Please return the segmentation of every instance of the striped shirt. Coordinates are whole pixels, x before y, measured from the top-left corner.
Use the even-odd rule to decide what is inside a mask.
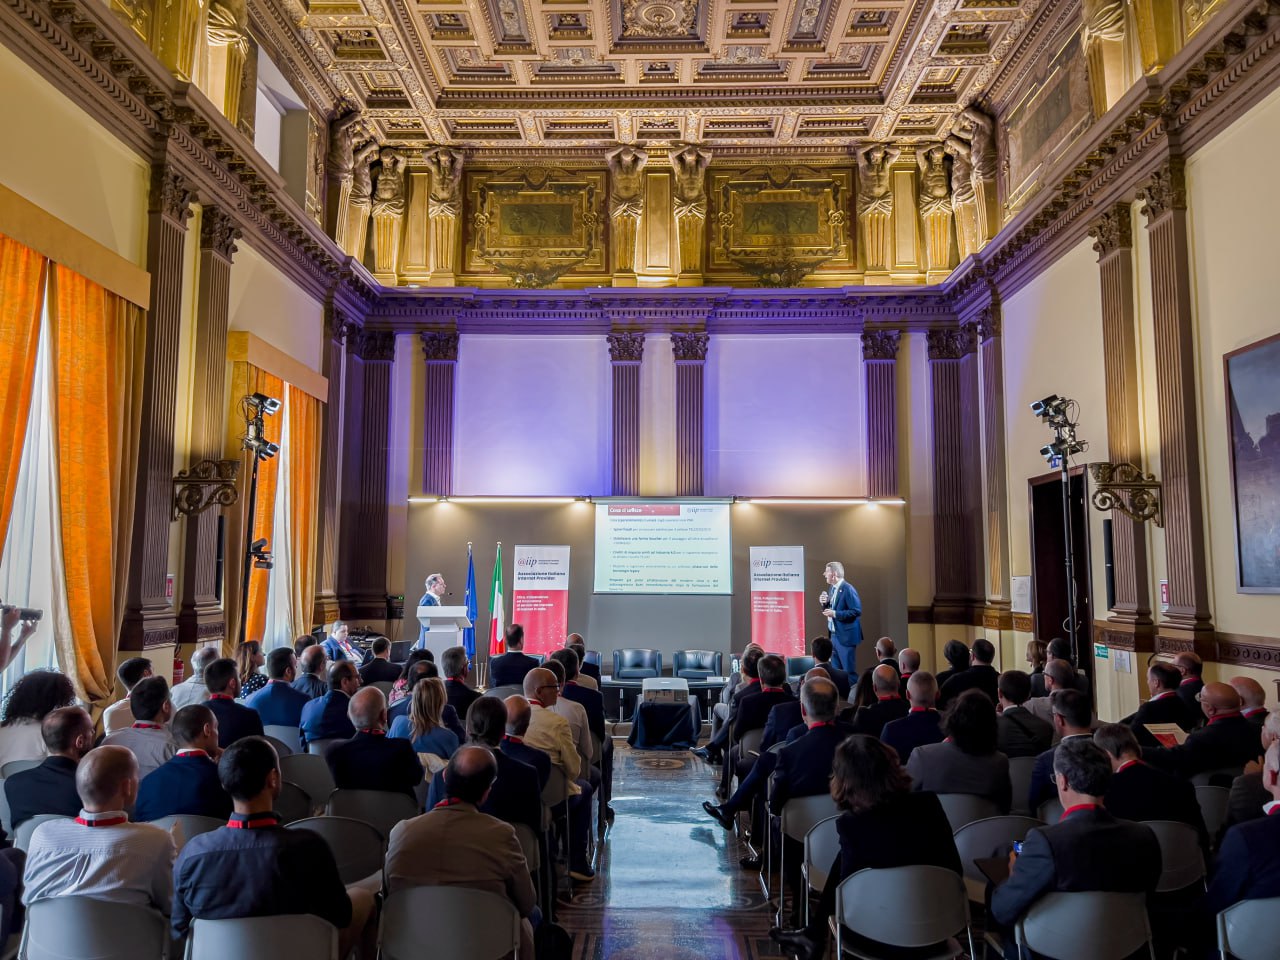
[[[105,738],[102,745],[109,745],[127,747],[134,755],[139,765],[139,781],[171,759],[177,750],[167,727],[155,728],[132,726],[120,730]]]

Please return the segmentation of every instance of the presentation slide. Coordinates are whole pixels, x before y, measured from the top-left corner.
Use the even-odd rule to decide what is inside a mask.
[[[632,501],[626,502],[596,502],[595,533],[595,593],[648,594],[724,595],[731,594],[730,504],[713,502]]]

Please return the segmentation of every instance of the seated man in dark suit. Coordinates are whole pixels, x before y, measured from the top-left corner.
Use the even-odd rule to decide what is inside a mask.
[[[205,681],[211,696],[205,704],[213,713],[217,720],[220,747],[225,748],[243,737],[263,735],[263,724],[259,713],[236,701],[240,691],[239,669],[235,659],[223,658],[214,661],[205,669]]]
[[[1263,816],[1262,808],[1270,799],[1270,794],[1263,780],[1262,764],[1247,765],[1244,772],[1233,781],[1229,795],[1227,813],[1220,836],[1232,826]],[[1280,741],[1280,709],[1269,712],[1260,734],[1260,740],[1264,755],[1271,744]]]
[[[580,634],[574,633],[566,637],[565,647],[574,651],[580,662],[580,673],[589,678],[596,684],[594,688],[598,691],[601,678],[599,664],[588,661],[584,638]]]
[[[1054,728],[1060,743],[1072,739],[1092,738],[1092,707],[1088,697],[1075,689],[1054,689],[1050,697]],[[1057,746],[1045,751],[1038,756],[1032,772],[1029,790],[1028,809],[1034,814],[1042,803],[1054,797],[1054,756]]]
[[[491,659],[489,665],[489,686],[493,687],[523,684],[524,679],[528,672],[538,666],[538,661],[522,653],[524,638],[524,631],[521,625],[513,623],[505,629],[505,653]]]
[[[1224,683],[1205,684],[1199,696],[1201,709],[1208,722],[1205,726],[1191,732],[1184,743],[1173,747],[1152,748],[1145,751],[1146,760],[1187,779],[1200,773],[1222,768],[1239,767],[1257,759],[1261,753],[1260,729],[1240,714],[1240,699],[1234,688]]]
[[[880,735],[881,741],[895,750],[904,768],[915,747],[942,742],[945,737],[941,723],[941,716],[934,706],[937,690],[935,678],[931,672],[917,670],[912,672],[907,684],[909,711],[907,716],[886,724]]]
[[[911,675],[920,670],[921,659],[919,651],[909,648],[905,648],[898,654],[898,667],[900,679],[900,692],[903,697],[907,697],[907,685]]]
[[[971,648],[970,667],[953,675],[941,686],[938,699],[939,707],[945,710],[954,699],[968,689],[978,689],[984,692],[993,703],[997,702],[999,672],[992,666],[995,656],[995,647],[990,641],[982,638],[975,640]]]
[[[808,726],[804,719],[802,701],[798,699],[780,702],[770,710],[766,724],[760,750],[762,756],[776,744],[790,742],[807,731]],[[807,672],[802,679],[801,686],[811,680],[830,680],[830,676],[826,670],[819,666]],[[851,733],[853,729],[850,723],[841,724]],[[771,768],[766,774],[772,772]]]
[[[1182,822],[1195,829],[1205,852],[1209,850],[1209,839],[1194,787],[1187,781],[1142,762],[1142,749],[1132,729],[1124,724],[1102,724],[1094,734],[1094,742],[1107,753],[1112,765],[1113,775],[1105,796],[1106,809],[1119,819],[1138,822],[1154,820]]]
[[[10,810],[12,827],[16,828],[31,817],[41,814],[55,814],[75,818],[83,805],[76,788],[76,771],[80,760],[93,748],[94,738],[93,722],[87,713],[79,707],[64,707],[50,711],[41,722],[41,733],[48,755],[39,766],[14,774],[2,781]]]
[[[326,655],[323,646],[317,645],[305,648],[298,658],[298,674],[291,684],[294,688],[307,695],[308,699],[317,699],[329,691],[326,677]]]
[[[724,721],[717,729],[713,716],[713,736],[706,747],[695,749],[692,753],[708,762],[717,764],[721,762],[723,751],[728,748],[738,706],[742,698],[759,690],[760,682],[758,667],[759,661],[765,655],[761,647],[750,645],[741,658],[740,682],[730,695]]]
[[[171,730],[177,751],[173,757],[142,780],[138,789],[134,819],[143,822],[180,814],[204,816],[221,819],[230,816],[233,801],[220,785],[217,769],[217,759],[220,755],[218,721],[207,705],[196,704],[180,709],[172,720]],[[290,648],[281,648],[292,654]]]
[[[1133,729],[1141,745],[1154,747],[1160,744],[1144,727],[1148,724],[1175,724],[1185,731],[1190,731],[1198,725],[1197,710],[1195,715],[1178,694],[1180,674],[1171,664],[1156,660],[1148,667],[1147,682],[1151,696],[1137,711],[1120,721]]]
[[[350,698],[360,687],[359,674],[353,662],[349,660],[335,662],[329,669],[329,692],[307,704],[303,709],[300,725],[303,738],[307,743],[331,739],[348,740],[356,734],[348,714]]]
[[[497,777],[488,796],[479,806],[480,811],[508,823],[528,825],[538,836],[542,829],[541,789],[537,771],[530,765],[514,758],[501,749],[507,722],[507,711],[504,702],[495,697],[480,697],[467,712],[468,744],[487,748],[494,755],[497,765]],[[425,808],[429,811],[448,797],[442,769],[432,780]]]
[[[770,710],[779,703],[794,700],[794,695],[786,684],[786,664],[784,658],[770,653],[759,660],[758,669],[760,684],[759,689],[745,695],[739,700],[737,710],[731,714],[730,754],[729,761],[723,765],[720,796],[728,796],[732,774],[736,770],[739,776],[745,777],[754,762],[754,758],[744,755],[740,745],[745,735],[752,730],[763,730],[767,722]]]
[[[1173,666],[1179,671],[1181,678],[1178,689],[1178,693],[1194,716],[1198,717],[1197,705],[1199,701],[1199,696],[1205,685],[1202,678],[1203,668],[1203,663],[1200,657],[1192,652],[1181,652],[1174,657]]]
[[[1031,677],[1022,670],[1009,670],[1000,675],[998,686],[998,703],[1001,709],[998,719],[998,749],[1011,759],[1018,757],[1036,757],[1051,747],[1054,734],[1053,725],[1034,715],[1022,705],[1030,698]]]
[[[881,664],[872,670],[872,686],[876,699],[876,703],[858,708],[852,721],[854,732],[871,736],[878,739],[887,723],[907,717],[910,707],[900,694],[899,677],[896,668]]]
[[[393,723],[400,717],[409,717],[413,691],[420,680],[439,676],[436,663],[423,659],[411,663],[408,669],[408,682],[406,686],[405,696],[389,709],[388,714],[389,721]],[[446,702],[442,714],[443,725],[457,736],[460,742],[465,739],[465,731],[460,722],[458,713],[453,706]],[[415,654],[428,651],[414,651]]]
[[[371,643],[371,658],[358,669],[362,685],[369,685],[380,682],[394,683],[398,679],[400,672],[400,667],[390,661],[391,641],[385,637],[378,637]]]
[[[1252,678],[1240,676],[1231,678],[1229,682],[1241,698],[1242,706],[1241,712],[1244,717],[1260,729],[1263,725],[1267,714],[1266,699],[1266,693],[1260,683]]]
[[[1262,780],[1272,799],[1264,806],[1264,816],[1231,827],[1224,836],[1206,899],[1207,911],[1212,915],[1242,900],[1280,898],[1280,744],[1273,743],[1268,748],[1263,762]]]
[[[377,687],[366,687],[355,692],[348,701],[348,717],[355,731],[352,738],[331,748],[324,755],[338,789],[356,789],[404,793],[416,799],[415,789],[424,779],[424,770],[410,740],[386,736],[388,726],[386,699]]]
[[[1146,826],[1116,819],[1102,806],[1113,773],[1106,753],[1089,738],[1063,739],[1054,754],[1054,780],[1065,812],[1058,823],[1030,830],[1006,880],[995,888],[991,898],[991,917],[1007,930],[1044,894],[1057,891],[1153,892],[1161,874],[1161,850],[1155,835]],[[1017,949],[1011,933],[1005,935],[1006,957],[1016,959]]]
[[[817,666],[825,670],[838,689],[841,700],[847,701],[850,695],[851,683],[849,673],[831,663],[831,658],[833,654],[833,643],[828,635],[823,635],[814,638],[810,644],[810,651]]]
[[[467,684],[470,670],[470,664],[465,648],[461,646],[455,646],[442,651],[439,668],[444,677],[448,705],[453,707],[459,717],[465,717],[472,704],[482,697],[482,693]]]
[[[226,750],[219,762],[219,779],[235,805],[228,826],[190,838],[179,855],[173,869],[172,935],[185,938],[194,919],[228,919],[309,914],[331,923],[339,932],[339,956],[346,957],[358,947],[360,960],[373,960],[376,953],[376,919],[373,893],[358,886],[344,888],[334,856],[325,840],[311,831],[285,829],[273,811],[282,783],[277,754],[269,742],[260,736],[241,739]]]
[[[296,657],[291,648],[282,647],[271,651],[267,656],[267,672],[269,681],[267,685],[247,698],[245,705],[258,712],[264,726],[283,726],[296,729],[300,726],[302,710],[311,698],[305,693],[292,685],[296,679]]]
[[[528,730],[531,719],[531,707],[527,699],[522,695],[512,695],[503,701],[507,716],[505,733],[500,744],[500,750],[507,756],[531,766],[537,774],[540,794],[549,781],[552,763],[548,753],[525,744],[523,739]]]
[[[899,668],[895,641],[891,637],[883,636],[877,640],[874,650],[879,665],[885,665],[891,667],[897,673]]]

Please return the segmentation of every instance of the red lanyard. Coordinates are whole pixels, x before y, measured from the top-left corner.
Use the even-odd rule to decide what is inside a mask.
[[[225,826],[232,829],[246,829],[251,830],[280,825],[280,818],[275,813],[263,813],[250,816],[248,815],[233,814]]]
[[[75,822],[83,826],[92,827],[108,827],[123,824],[128,822],[127,816],[122,816],[108,817],[93,819],[85,819],[83,815],[75,817]]]
[[[463,801],[457,798],[448,798],[441,801],[434,805],[433,809],[437,809],[454,806],[462,803]]]
[[[139,721],[132,723],[132,729],[147,729],[162,730],[164,726],[161,724]]]

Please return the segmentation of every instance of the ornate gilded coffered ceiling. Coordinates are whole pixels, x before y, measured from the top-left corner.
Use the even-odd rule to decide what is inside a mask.
[[[782,147],[816,156],[844,150],[853,142],[935,140],[947,134],[958,111],[973,101],[998,112],[1003,98],[1070,18],[1080,17],[1077,0],[398,0],[251,0],[254,31],[322,108],[343,102],[363,108],[386,142],[412,149],[442,143],[497,154],[539,149],[570,154],[617,142],[689,141],[763,152]]]

